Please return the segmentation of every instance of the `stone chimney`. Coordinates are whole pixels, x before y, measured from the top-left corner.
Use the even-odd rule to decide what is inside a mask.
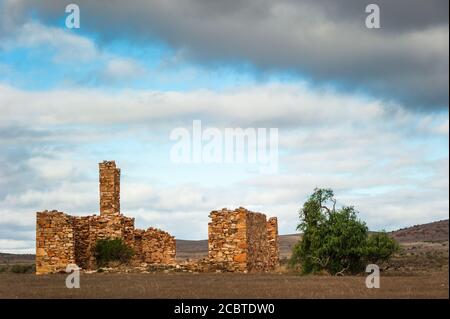
[[[120,169],[116,167],[115,161],[104,161],[101,163],[99,163],[100,204],[100,215],[116,215],[120,214]]]

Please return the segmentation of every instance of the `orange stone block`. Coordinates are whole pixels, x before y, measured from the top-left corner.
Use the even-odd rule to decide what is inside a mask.
[[[243,241],[238,244],[238,248],[243,249],[247,249],[248,247],[247,243],[244,241]]]
[[[247,258],[247,253],[241,253],[243,254],[239,254],[235,256],[234,256],[233,260],[240,263],[246,262]]]

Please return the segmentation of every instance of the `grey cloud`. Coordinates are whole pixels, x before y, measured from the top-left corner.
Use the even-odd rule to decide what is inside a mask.
[[[5,239],[9,239],[29,241],[34,241],[35,237],[35,228],[33,227],[23,225],[19,225],[10,223],[0,223],[0,238]]]
[[[319,83],[337,83],[347,90],[363,90],[382,98],[398,100],[406,107],[425,109],[448,108],[448,0],[421,1],[417,0],[377,1],[381,8],[382,30],[370,30],[365,28],[365,3],[357,0],[283,1],[256,0],[238,1],[208,1],[204,0],[162,1],[131,0],[124,2],[90,1],[79,0],[83,31],[95,33],[105,41],[120,37],[128,37],[137,41],[162,40],[180,52],[183,57],[201,64],[212,65],[223,62],[227,63],[238,62],[249,63],[256,66],[263,72],[283,70],[305,75]],[[47,22],[58,23],[64,13],[65,1],[45,0],[24,6],[22,1],[15,1],[10,10],[17,16],[21,8],[27,8],[25,12],[36,12]]]
[[[37,210],[55,208],[61,209],[67,207],[86,212],[90,211],[97,206],[90,197],[81,199],[76,194],[81,193],[92,178],[84,169],[84,162],[77,163],[78,147],[103,140],[107,130],[99,128],[95,130],[84,127],[73,128],[64,128],[47,125],[47,128],[40,128],[31,118],[29,122],[23,125],[17,124],[0,127],[0,217],[10,207],[11,211],[18,210],[32,212]]]
[[[30,168],[26,164],[26,160],[31,157],[30,151],[25,148],[20,148],[14,147],[10,148],[2,146],[2,151],[0,154],[0,200],[9,194],[24,191],[27,187],[26,185],[33,184],[35,177]]]
[[[316,5],[321,7],[330,17],[340,18],[346,20],[362,21],[366,19],[365,7],[370,3],[375,3],[379,5],[382,19],[382,32],[407,32],[413,30],[418,30],[440,25],[448,24],[448,14],[449,2],[444,0],[433,0],[429,1],[417,0],[382,0],[372,1],[350,0],[320,0],[315,2]]]

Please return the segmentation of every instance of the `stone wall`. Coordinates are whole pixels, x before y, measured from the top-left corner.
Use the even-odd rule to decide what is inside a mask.
[[[120,211],[120,170],[113,161],[105,161],[99,164],[100,200],[100,215],[82,216],[72,216],[56,211],[50,211],[38,212],[36,218],[36,274],[64,271],[68,264],[73,263],[84,269],[96,269],[95,246],[99,239],[122,238],[129,247],[135,251],[132,263],[163,264],[175,264],[176,248],[175,238],[166,232],[151,227],[146,230],[136,229],[134,219],[122,215]],[[208,271],[222,270],[242,272],[249,271],[272,271],[279,265],[278,228],[276,217],[268,220],[264,214],[252,212],[241,207],[233,211],[225,209],[210,212],[211,221],[208,225],[208,242],[209,256],[207,260],[202,261],[198,268]]]
[[[258,213],[247,212],[246,216],[247,228],[246,226],[247,236],[247,269],[250,271],[265,271],[270,270],[270,254],[268,238],[266,215]]]
[[[171,264],[175,263],[176,251],[176,245],[175,238],[166,232],[160,230],[155,228],[150,227],[145,231],[139,231],[141,238],[139,241],[140,249],[139,251],[137,246],[135,246],[137,257],[144,262],[153,264],[157,263],[166,264]]]
[[[99,179],[100,201],[100,215],[112,215],[120,213],[120,169],[116,167],[115,161],[104,161],[101,163],[99,163]]]
[[[61,212],[55,211],[37,212],[36,237],[36,273],[40,274],[60,271],[61,270],[65,271],[67,265],[75,262],[74,240],[74,236],[71,217]]]
[[[91,235],[91,220],[96,216],[84,216],[80,217],[72,217],[72,223],[74,231],[75,245],[75,256],[76,264],[80,267],[84,269],[89,269],[93,267],[95,263],[95,258],[92,252],[95,244]]]
[[[274,269],[278,264],[278,238],[272,240],[276,233],[277,237],[277,225],[276,218],[272,218],[268,222],[264,214],[252,212],[241,207],[233,211],[225,209],[218,211],[212,211],[209,216],[212,220],[208,225],[208,241],[209,261],[213,268],[222,269],[228,271],[269,271]]]
[[[95,256],[94,251],[97,240],[102,239],[122,238],[127,245],[133,248],[134,246],[134,218],[129,218],[122,215],[93,215],[91,216],[73,217],[73,224],[75,239],[75,255],[78,266],[85,269],[92,269],[96,267]]]
[[[175,238],[168,233],[155,228],[150,228],[146,230],[134,229],[134,219],[121,215],[109,216],[71,216],[56,211],[52,212],[37,212],[37,252],[36,257],[37,273],[43,273],[64,271],[69,261],[84,269],[96,269],[95,246],[98,239],[105,239],[122,238],[128,246],[134,250],[133,262],[138,263],[143,262],[153,264],[157,263],[166,264],[175,264],[176,247]]]
[[[269,244],[269,248],[270,254],[269,253],[270,262],[270,266],[271,268],[275,268],[279,266],[279,248],[278,225],[278,221],[276,217],[271,217],[267,222],[267,236]]]
[[[216,268],[222,268],[229,271],[245,271],[247,268],[247,242],[246,219],[246,211],[238,209],[234,211],[223,209],[220,211],[212,211],[209,216],[212,220],[208,225],[208,254],[210,262],[215,264]]]
[[[153,228],[145,230],[135,229],[134,218],[126,217],[120,213],[120,171],[113,162],[105,161],[99,164],[100,198],[100,215],[82,216],[71,216],[55,211],[38,212],[36,218],[37,222],[36,229],[36,274],[64,271],[68,263],[75,263],[83,269],[96,269],[95,246],[99,239],[107,239],[120,238],[135,251],[133,262],[158,263],[170,264],[175,263],[175,254],[176,246],[174,237],[163,231]]]

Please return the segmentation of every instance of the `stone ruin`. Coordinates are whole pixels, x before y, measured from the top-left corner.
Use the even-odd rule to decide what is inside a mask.
[[[83,269],[96,269],[96,263],[94,251],[97,240],[109,238],[121,238],[130,247],[134,250],[133,263],[140,263],[176,267],[176,243],[175,238],[166,232],[151,227],[146,230],[136,229],[134,225],[134,219],[122,215],[120,211],[120,170],[113,161],[105,161],[99,164],[100,206],[100,215],[82,216],[71,216],[59,211],[49,211],[37,212],[36,237],[36,273],[41,274],[65,271],[67,264],[75,264]],[[188,268],[193,268],[197,271],[211,271],[216,270],[237,272],[258,271],[273,271],[279,264],[279,251],[277,218],[273,217],[267,220],[264,214],[252,212],[241,207],[233,211],[225,209],[218,211],[212,211],[209,216],[212,220],[208,225],[208,258],[190,264]]]
[[[56,211],[37,212],[36,237],[36,274],[52,273],[65,270],[68,264],[75,264],[84,269],[94,269],[96,265],[94,250],[97,240],[109,238],[120,238],[134,250],[133,262],[141,262],[159,264],[175,264],[176,245],[175,238],[166,232],[151,227],[146,230],[134,229],[134,219],[122,215],[120,211],[120,170],[113,161],[105,161],[99,165],[100,199],[100,215],[82,216],[72,216]]]
[[[228,271],[236,271],[240,272],[251,271],[273,271],[279,264],[279,251],[277,218],[273,217],[266,221],[266,215],[249,211],[241,207],[233,211],[225,209],[218,211],[212,211],[209,216],[212,220],[208,225],[208,258],[210,263],[216,268]]]

